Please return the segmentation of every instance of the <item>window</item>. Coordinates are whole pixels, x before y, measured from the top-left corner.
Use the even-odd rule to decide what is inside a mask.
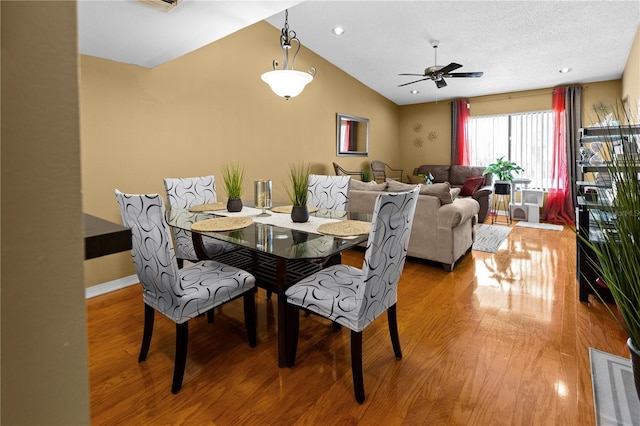
[[[551,110],[516,114],[470,117],[468,125],[470,156],[471,164],[484,165],[490,164],[500,157],[504,157],[521,166],[525,170],[519,176],[531,179],[530,188],[548,189],[551,184],[552,150],[553,146],[553,114]]]

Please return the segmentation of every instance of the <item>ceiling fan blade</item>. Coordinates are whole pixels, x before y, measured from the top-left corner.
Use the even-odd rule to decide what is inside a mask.
[[[483,76],[483,72],[468,72],[464,73],[450,73],[443,76],[448,78],[451,77],[455,78],[459,78],[464,77],[462,78],[473,77],[479,77]]]
[[[437,88],[442,88],[447,86],[447,84],[443,77],[440,79],[435,81]]]
[[[407,83],[402,84],[397,87],[400,87],[408,85],[419,82],[431,79],[429,78],[425,78],[423,79],[422,79],[414,81]]]
[[[462,65],[455,63],[449,63],[451,64],[447,65],[439,70],[438,69],[438,73],[446,74],[450,73],[450,72],[462,67]]]
[[[400,76],[420,76],[424,77],[426,75],[422,73],[420,74],[403,73],[401,74],[397,74]]]

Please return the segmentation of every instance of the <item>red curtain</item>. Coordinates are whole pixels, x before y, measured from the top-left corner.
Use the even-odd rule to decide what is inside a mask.
[[[465,99],[460,99],[455,101],[456,104],[454,122],[456,126],[454,135],[455,139],[451,142],[455,146],[454,153],[453,164],[460,165],[470,165],[469,141],[468,136],[468,121],[470,116],[469,101]]]
[[[552,180],[546,204],[543,213],[542,218],[550,223],[575,225],[575,212],[572,201],[568,171],[567,155],[566,120],[565,87],[554,89],[552,97],[552,106],[554,118],[554,138],[552,168]]]

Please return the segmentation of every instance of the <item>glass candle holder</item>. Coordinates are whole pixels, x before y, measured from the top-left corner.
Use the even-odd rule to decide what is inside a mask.
[[[256,180],[254,183],[254,203],[256,208],[261,208],[263,212],[257,216],[269,216],[269,212],[268,214],[265,210],[272,207],[272,180]]]

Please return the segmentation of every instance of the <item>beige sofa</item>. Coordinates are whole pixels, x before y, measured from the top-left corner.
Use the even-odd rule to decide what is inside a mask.
[[[452,271],[457,261],[466,253],[471,250],[474,240],[474,228],[479,210],[479,204],[474,198],[459,198],[455,196],[460,190],[452,190],[448,182],[430,185],[421,185],[421,192],[419,196],[409,243],[408,255],[414,257],[442,263],[445,270]],[[389,180],[381,184],[360,182],[351,180],[347,210],[350,212],[371,214],[377,197],[381,191],[402,191],[416,186],[411,184],[404,184]]]
[[[462,193],[458,196],[470,196],[480,203],[480,209],[478,215],[478,222],[483,223],[489,214],[492,201],[493,188],[492,187],[492,173],[484,174],[485,166],[441,165],[422,165],[413,170],[413,175],[407,177],[411,183],[416,183],[420,182],[418,175],[431,173],[434,178],[432,183],[438,183],[449,182],[452,188],[459,188],[462,190],[468,178],[476,178],[484,176],[484,180],[480,186],[469,194]]]

